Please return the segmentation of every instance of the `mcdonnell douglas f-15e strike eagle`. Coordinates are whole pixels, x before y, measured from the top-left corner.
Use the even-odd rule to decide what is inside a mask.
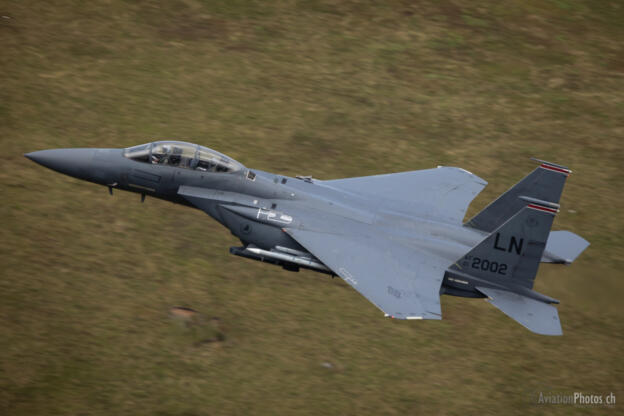
[[[318,180],[311,177],[289,177],[247,168],[237,161],[206,147],[179,141],[158,141],[124,149],[54,149],[27,153],[26,157],[48,168],[81,179],[108,186],[110,193],[116,188],[151,196],[201,209],[232,232],[244,245],[230,248],[232,254],[277,265],[293,272],[302,268],[338,276],[390,317],[400,319],[441,319],[440,294],[486,299],[504,313],[536,334],[562,335],[555,299],[532,290],[540,262],[570,264],[590,243],[570,231],[550,231],[569,169],[556,164],[538,160],[538,167],[467,222],[463,222],[467,207],[488,182],[463,169],[450,167],[332,180]]]

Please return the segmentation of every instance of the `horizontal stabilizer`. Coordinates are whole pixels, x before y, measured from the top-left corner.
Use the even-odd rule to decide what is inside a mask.
[[[570,264],[591,244],[588,241],[577,235],[569,231],[552,231],[549,236],[541,262]]]
[[[488,301],[508,316],[521,324],[532,332],[543,335],[562,335],[561,325],[559,320],[557,308],[553,305],[511,292],[503,290],[481,287],[476,288],[488,297]]]

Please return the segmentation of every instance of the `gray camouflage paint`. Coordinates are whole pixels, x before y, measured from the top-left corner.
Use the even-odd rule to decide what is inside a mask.
[[[223,155],[218,156],[237,168],[229,172],[197,170],[197,152],[186,168],[152,163],[152,153],[143,162],[126,158],[123,149],[55,149],[28,153],[26,157],[53,170],[115,189],[130,191],[201,209],[232,232],[244,245],[229,249],[233,254],[278,265],[292,271],[304,268],[339,276],[389,316],[402,319],[441,319],[439,294],[467,297],[487,297],[493,305],[534,332],[551,335],[562,334],[554,304],[559,301],[533,291],[533,282],[540,262],[570,263],[589,245],[584,239],[567,231],[549,232],[569,169],[542,161],[539,167],[465,224],[462,223],[468,205],[488,183],[463,169],[448,167],[365,177],[323,181],[305,177],[295,178],[249,169]],[[168,144],[190,146],[182,142],[159,142]]]

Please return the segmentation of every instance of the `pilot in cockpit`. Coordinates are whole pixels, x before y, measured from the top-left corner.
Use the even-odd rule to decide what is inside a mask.
[[[140,162],[147,162],[156,165],[166,165],[205,172],[230,173],[241,170],[244,166],[224,155],[205,147],[190,143],[174,141],[167,142],[156,142],[132,147],[124,150],[124,156],[130,159]]]

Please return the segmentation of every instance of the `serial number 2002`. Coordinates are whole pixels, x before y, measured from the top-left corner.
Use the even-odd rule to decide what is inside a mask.
[[[477,257],[473,257],[471,265],[472,268],[477,269],[484,271],[488,271],[492,273],[496,273],[502,275],[506,275],[508,267],[508,265],[504,263],[499,263],[494,261],[490,261],[486,259],[482,259]]]

